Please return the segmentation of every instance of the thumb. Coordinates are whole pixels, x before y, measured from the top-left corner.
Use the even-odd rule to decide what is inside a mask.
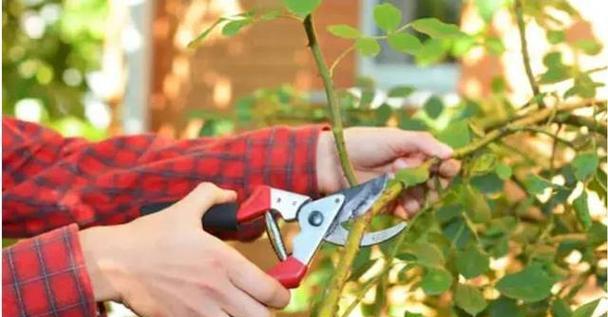
[[[227,190],[220,188],[213,184],[208,182],[198,184],[187,196],[171,207],[182,212],[190,213],[198,217],[202,217],[206,212],[209,209],[213,206],[219,204],[231,202],[235,201],[237,196],[235,191]]]

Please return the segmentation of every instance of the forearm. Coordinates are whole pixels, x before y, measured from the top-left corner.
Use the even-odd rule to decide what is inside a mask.
[[[35,171],[22,178],[23,165],[11,164],[18,155],[3,156],[3,163],[16,167],[3,181],[4,236],[17,237],[31,236],[64,225],[75,222],[81,227],[117,224],[127,222],[141,215],[140,208],[146,204],[178,200],[199,183],[205,181],[214,183],[221,187],[236,190],[240,200],[246,199],[253,187],[262,184],[313,195],[318,194],[316,174],[315,156],[320,126],[308,126],[297,129],[278,127],[256,131],[229,138],[172,141],[149,135],[119,137],[96,143],[72,142],[61,148],[62,140],[53,141],[57,146],[37,151],[35,162],[50,160],[44,167],[26,168]]]

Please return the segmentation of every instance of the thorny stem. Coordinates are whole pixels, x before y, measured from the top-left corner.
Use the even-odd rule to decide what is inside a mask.
[[[341,112],[337,96],[330,73],[325,61],[318,43],[313,23],[312,16],[308,15],[304,20],[303,23],[308,41],[308,45],[313,55],[317,68],[322,79],[328,104],[330,111],[332,123],[332,131],[342,169],[349,185],[353,186],[357,184],[357,180],[351,163],[348,158],[343,131],[343,125],[341,116]]]
[[[536,82],[531,68],[531,64],[528,50],[528,46],[526,37],[525,32],[525,24],[523,15],[522,0],[515,0],[515,12],[519,34],[521,46],[521,53],[523,58],[524,66],[527,77],[534,95],[535,96],[539,96],[541,93],[537,83]],[[546,106],[541,96],[538,100],[539,107],[544,108]]]
[[[558,126],[555,132],[555,134],[553,134],[554,138],[552,146],[550,161],[550,167],[551,171],[555,171],[555,162],[557,153],[558,135],[560,132],[563,126],[562,124],[558,124]]]

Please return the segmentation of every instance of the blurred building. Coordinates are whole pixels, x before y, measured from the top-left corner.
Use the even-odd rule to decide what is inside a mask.
[[[125,125],[130,132],[146,129],[177,137],[182,136],[188,120],[185,114],[194,109],[228,109],[237,98],[251,93],[256,89],[290,83],[299,90],[308,91],[322,100],[322,86],[306,45],[306,39],[301,25],[291,19],[279,19],[246,28],[234,37],[223,37],[219,29],[211,33],[203,46],[196,50],[188,49],[186,44],[219,17],[238,13],[254,8],[262,9],[277,7],[278,0],[237,1],[233,0],[204,0],[194,1],[172,0],[135,1],[135,13],[131,13],[142,33],[142,48],[151,47],[151,53],[135,53],[129,60],[129,85],[124,112],[132,114],[125,117],[132,122]],[[488,54],[481,48],[472,50],[461,60],[448,60],[440,64],[427,67],[416,66],[410,58],[386,49],[374,58],[361,58],[352,53],[347,56],[336,71],[335,81],[338,87],[351,87],[358,75],[373,77],[381,89],[400,84],[412,85],[425,92],[447,94],[458,93],[473,97],[489,94],[491,80],[496,75],[505,74],[511,98],[515,104],[523,104],[532,96],[522,65],[518,35],[512,16],[505,9],[494,15],[490,28],[504,43],[507,52],[499,57]],[[334,38],[326,30],[327,25],[344,23],[357,26],[365,33],[374,35],[378,32],[373,25],[372,7],[381,0],[357,1],[326,0],[314,15],[320,42],[328,64],[350,45],[350,41]],[[600,54],[593,56],[576,56],[585,68],[606,66],[608,59],[608,21],[602,15],[602,0],[581,2],[572,0],[572,5],[580,12],[582,19],[578,21],[566,21],[568,40],[594,38],[602,43],[604,48]],[[434,16],[446,21],[462,24],[465,31],[474,32],[483,23],[479,13],[466,2],[455,0],[392,0],[404,13],[404,22],[422,17]],[[544,71],[542,57],[549,47],[542,29],[532,23],[527,27],[533,72],[538,75]],[[597,81],[608,82],[608,71],[595,73]],[[608,95],[605,87],[599,90],[603,99]],[[565,54],[566,63],[575,57]],[[151,83],[146,80],[149,71]],[[560,89],[568,89],[563,83]]]

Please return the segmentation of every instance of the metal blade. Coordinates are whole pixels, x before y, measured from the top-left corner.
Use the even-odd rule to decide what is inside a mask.
[[[388,181],[388,175],[383,175],[354,187],[349,188],[339,192],[338,193],[345,196],[345,202],[340,212],[335,221],[335,224],[343,223],[360,216],[367,212],[369,209],[382,193],[384,190]]]
[[[368,246],[378,244],[394,237],[403,231],[407,226],[407,222],[403,222],[391,227],[383,230],[367,233],[362,237],[361,241],[360,246]],[[333,232],[325,237],[324,240],[333,244],[344,246],[346,242],[349,232],[340,224]]]
[[[339,192],[345,196],[345,203],[325,237],[324,240],[333,244],[344,245],[349,232],[341,225],[350,220],[360,216],[367,212],[383,191],[388,181],[387,174],[359,185]],[[399,233],[406,227],[406,223],[402,223],[393,227],[383,230],[365,234],[361,242],[361,246],[366,246],[380,243],[393,237]]]

